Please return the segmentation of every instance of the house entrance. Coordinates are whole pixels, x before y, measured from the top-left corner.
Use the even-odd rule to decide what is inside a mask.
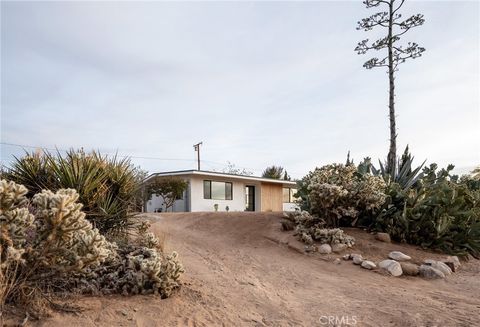
[[[245,189],[245,210],[248,211],[255,211],[255,186],[246,186]]]

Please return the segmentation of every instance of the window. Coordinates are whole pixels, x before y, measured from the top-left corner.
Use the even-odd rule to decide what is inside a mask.
[[[204,180],[204,199],[225,200],[233,200],[233,190],[231,182],[220,182],[214,181]]]
[[[295,201],[295,197],[294,196],[297,192],[297,190],[293,188],[283,188],[283,203],[292,203]]]

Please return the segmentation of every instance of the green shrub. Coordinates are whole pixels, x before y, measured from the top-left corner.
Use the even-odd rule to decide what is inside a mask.
[[[480,255],[480,192],[469,188],[468,184],[457,181],[450,173],[454,166],[437,171],[437,166],[433,164],[429,167],[424,168],[424,176],[419,182],[417,187],[405,190],[399,185],[395,183],[391,184],[387,191],[387,200],[382,210],[375,221],[375,228],[389,233],[394,240],[419,245],[426,248],[434,248],[449,253],[460,255],[465,255],[469,253],[477,257]]]
[[[64,188],[76,189],[81,203],[89,221],[104,234],[123,235],[135,227],[137,222],[132,212],[138,208],[138,202],[140,198],[140,189],[143,173],[132,165],[128,159],[119,159],[115,156],[111,157],[103,156],[97,152],[87,154],[82,151],[69,150],[64,157],[58,153],[28,154],[21,158],[17,158],[5,176],[9,179],[27,187],[29,198],[45,189],[54,191]]]
[[[385,197],[385,183],[382,178],[367,173],[363,174],[357,173],[357,168],[353,165],[332,164],[317,168],[314,172],[309,174],[307,187],[309,204],[311,213],[325,219],[327,226],[331,226],[335,227],[349,225],[358,225],[359,222],[363,224],[363,219],[369,219],[380,206],[384,203]]]

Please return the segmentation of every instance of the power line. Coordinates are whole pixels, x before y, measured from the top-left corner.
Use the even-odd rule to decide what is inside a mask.
[[[140,159],[149,160],[171,161],[175,161],[196,162],[196,159],[174,158],[166,158],[146,156],[140,156],[120,155],[119,156],[117,152],[113,153],[104,151],[103,153],[111,155],[116,155],[117,157],[124,158]],[[30,145],[26,145],[14,143],[6,142],[0,142],[1,145],[11,146],[23,148],[40,149],[50,151],[68,152],[69,150],[58,148],[51,148],[43,146]],[[227,168],[229,164],[229,161],[222,163],[213,161],[205,160],[201,160],[201,162],[206,163],[217,165],[223,168]],[[234,165],[236,168],[243,169],[255,172],[262,172],[264,169],[257,169],[249,167],[238,166]],[[14,159],[1,157],[0,161],[13,161]]]
[[[160,160],[171,161],[196,161],[195,159],[173,158],[167,158],[151,157],[137,156],[123,155],[119,155],[116,153],[108,152],[104,152],[104,153],[113,155],[113,154],[118,156],[119,157],[127,158],[144,159]],[[51,151],[69,152],[68,151],[68,150],[57,148],[51,148],[40,146],[28,145],[16,144],[14,143],[0,142],[0,144],[5,145],[18,147],[25,148],[41,149]]]

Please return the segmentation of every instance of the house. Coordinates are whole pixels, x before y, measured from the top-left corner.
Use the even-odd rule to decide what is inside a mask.
[[[152,174],[145,181],[154,178],[180,178],[188,182],[188,187],[181,199],[177,199],[172,207],[167,211],[180,212],[190,212],[215,211],[215,206],[220,211],[289,211],[293,211],[297,208],[293,196],[296,191],[296,183],[291,181],[216,172],[196,170],[164,172]],[[154,195],[146,203],[145,208],[147,212],[154,212],[165,211],[165,206],[162,197]]]

